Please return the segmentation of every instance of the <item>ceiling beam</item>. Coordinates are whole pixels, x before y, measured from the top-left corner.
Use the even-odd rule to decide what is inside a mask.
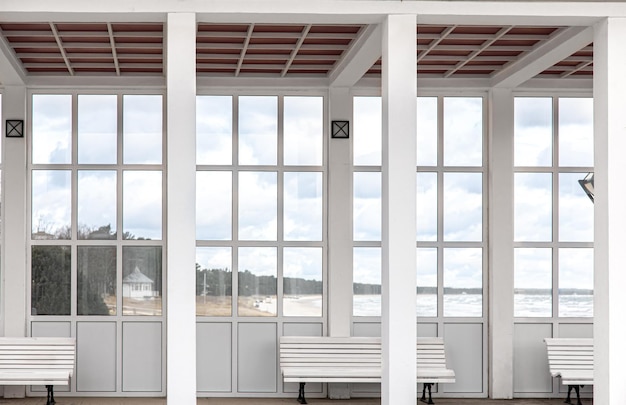
[[[18,62],[14,53],[6,42],[4,35],[0,35],[0,84],[5,85],[23,85],[26,81],[26,76],[25,72]]]
[[[360,36],[354,41],[353,46],[347,50],[343,58],[338,62],[336,66],[331,72],[329,76],[331,86],[340,87],[351,87],[359,81],[363,76],[382,55],[382,30],[380,25],[368,25],[363,30]]]
[[[593,27],[580,27],[576,26],[567,28],[526,54],[520,59],[506,66],[503,70],[492,77],[491,82],[492,87],[509,88],[514,88],[531,79],[546,69],[552,66],[590,44],[593,40]]]

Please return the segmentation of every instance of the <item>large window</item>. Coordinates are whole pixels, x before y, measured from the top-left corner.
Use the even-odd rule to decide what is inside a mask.
[[[31,315],[92,315],[107,316],[126,315],[153,316],[162,314],[163,276],[162,262],[163,248],[163,101],[161,95],[101,94],[33,94],[31,99],[32,117],[32,147],[30,152],[31,216]]]
[[[516,317],[593,317],[593,204],[577,182],[593,171],[593,107],[591,98],[515,97],[515,128],[514,153],[515,175],[514,191],[515,204],[514,227],[515,253],[515,297],[514,312]]]
[[[323,145],[324,99],[320,96],[267,96],[245,95],[231,96],[207,95],[197,97],[197,144],[196,309],[197,316],[216,317],[267,317],[280,316],[321,317],[323,313],[323,190],[324,176]]]

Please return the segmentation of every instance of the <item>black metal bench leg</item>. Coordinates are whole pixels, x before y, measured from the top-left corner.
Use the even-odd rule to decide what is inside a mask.
[[[434,404],[434,402],[432,400],[432,395],[431,388],[433,384],[431,383],[424,383],[422,396],[420,400],[428,404]],[[429,397],[427,402],[425,394],[427,388],[428,389]]]
[[[55,404],[55,402],[53,392],[53,385],[46,385],[47,391],[47,401],[46,405],[51,405]]]
[[[300,382],[299,387],[299,395],[297,401],[301,404],[307,404],[305,397],[305,392],[304,388],[306,383],[302,382]]]
[[[582,405],[582,403],[580,397],[580,392],[579,390],[581,386],[577,385],[575,385],[574,388],[576,392],[577,398],[577,405]]]
[[[567,397],[564,403],[571,404],[571,393],[572,389],[574,389],[576,393],[577,397],[577,405],[582,405],[582,403],[580,397],[580,387],[582,386],[576,385],[568,385],[568,388]]]

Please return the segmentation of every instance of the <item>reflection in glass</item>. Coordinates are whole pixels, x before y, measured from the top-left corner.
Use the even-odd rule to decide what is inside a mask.
[[[117,160],[117,95],[78,95],[78,164],[115,164]]]
[[[239,99],[239,155],[239,164],[244,165],[275,165],[277,162],[278,100],[276,96],[241,96]]]
[[[417,248],[417,316],[433,317],[437,316],[437,301],[438,295],[437,286],[437,248]]]
[[[288,316],[322,316],[322,293],[323,289],[322,278],[322,249],[314,247],[290,248],[285,247],[283,251],[283,315]]]
[[[199,165],[228,165],[232,164],[232,96],[197,96],[196,101],[196,163]]]
[[[353,123],[354,125],[353,156],[354,165],[371,166],[369,165],[380,166],[382,163],[382,101],[381,97],[354,97],[353,103]]]
[[[590,167],[594,165],[593,124],[593,98],[559,98],[559,166],[586,166]]]
[[[78,234],[78,239],[116,239],[116,224],[117,182],[116,171],[78,170],[77,200]]]
[[[381,248],[375,247],[356,247],[353,251],[353,264],[354,268],[353,275],[353,316],[381,316],[382,307],[381,302],[382,261]]]
[[[417,97],[417,166],[437,166],[437,150],[438,128],[437,97]]]
[[[123,95],[123,101],[124,163],[129,164],[160,164],[162,160],[163,114],[162,95]]]
[[[238,264],[238,316],[277,316],[277,252],[275,247],[239,247]]]
[[[552,250],[549,248],[516,248],[514,251],[514,316],[519,317],[548,317],[552,316]]]
[[[483,99],[480,97],[444,97],[444,122],[443,126],[444,132],[444,164],[447,166],[482,166],[483,130]]]
[[[559,317],[593,317],[594,266],[594,252],[592,248],[561,248],[559,251]]]
[[[516,97],[514,101],[514,166],[552,166],[552,98],[548,97]]]
[[[123,176],[123,239],[153,239],[160,240],[162,237],[162,173],[159,171],[124,171]]]
[[[196,239],[201,240],[230,240],[232,236],[232,172],[228,171],[198,171],[196,174]]]
[[[483,218],[482,173],[454,173],[450,172],[444,174],[443,206],[444,212],[444,239],[447,241],[482,241],[482,236]]]
[[[112,246],[78,246],[77,251],[78,256],[77,295],[77,311],[78,315],[116,315],[116,247]]]
[[[232,316],[232,259],[230,247],[196,247],[196,316]]]
[[[323,97],[296,97],[286,96],[284,99],[284,161],[285,165],[314,165],[318,166],[322,165],[323,136]]]
[[[551,173],[514,173],[515,182],[514,187],[514,241],[552,241],[552,177]],[[582,191],[578,191],[586,198],[587,198]]]
[[[162,246],[123,246],[122,257],[123,262],[122,269],[122,295],[123,315],[157,316],[162,314]]]
[[[578,181],[584,177],[587,173],[559,173],[559,241],[586,241],[591,242],[594,238],[594,208],[593,203],[582,190]]]
[[[71,163],[72,110],[72,95],[49,95],[35,94],[32,99],[32,162],[35,164],[56,163]]]
[[[277,240],[277,172],[239,172],[239,240]]]
[[[437,204],[438,200],[437,187],[437,173],[417,172],[416,185],[417,193],[416,198],[417,216],[416,227],[417,231],[416,236],[417,240],[424,241],[433,241],[437,240]]]
[[[361,241],[380,241],[382,237],[382,185],[380,172],[354,172],[353,183],[354,196],[353,201],[354,206],[353,217],[354,215],[353,228],[354,240]]]
[[[70,246],[41,246],[32,246],[31,269],[31,315],[70,315],[71,302],[71,251]]]
[[[68,170],[32,170],[32,215],[31,219],[32,229],[32,239],[71,239],[71,172]]]
[[[444,316],[449,317],[481,317],[483,312],[482,307],[483,296],[482,293],[483,278],[482,271],[482,248],[444,248],[443,267],[444,293],[443,302]]]
[[[299,240],[320,241],[322,237],[322,172],[284,172],[284,240]]]

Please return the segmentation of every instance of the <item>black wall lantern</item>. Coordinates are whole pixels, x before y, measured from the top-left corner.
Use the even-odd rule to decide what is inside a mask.
[[[6,137],[20,137],[20,138],[24,136],[24,121],[15,119],[7,119],[6,122],[5,133]]]
[[[341,138],[345,139],[349,138],[349,121],[332,121],[331,136],[333,138]]]

